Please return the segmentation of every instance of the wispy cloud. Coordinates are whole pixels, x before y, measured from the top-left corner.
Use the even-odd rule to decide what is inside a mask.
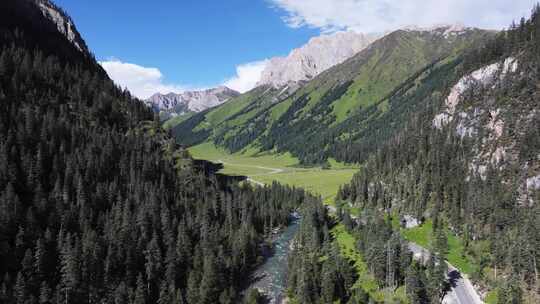
[[[470,26],[491,29],[501,29],[508,26],[512,21],[528,15],[537,0],[404,0],[398,1],[392,0],[266,0],[284,12],[283,19],[291,27],[296,28],[306,26],[320,29],[324,32],[331,32],[341,30],[354,30],[362,32],[382,32],[410,25],[427,26],[444,23],[460,23]]]
[[[236,68],[236,75],[233,77],[225,81],[224,85],[232,89],[242,93],[246,92],[254,88],[261,77],[261,75],[269,60],[263,60],[239,65]]]

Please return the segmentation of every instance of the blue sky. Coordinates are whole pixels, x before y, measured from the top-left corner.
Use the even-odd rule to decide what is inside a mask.
[[[292,29],[283,22],[278,11],[265,1],[247,0],[229,0],[225,1],[207,0],[178,0],[146,1],[96,0],[90,1],[56,0],[72,17],[87,43],[100,62],[112,59],[132,63],[145,67],[157,67],[164,76],[164,82],[195,88],[212,86],[218,84],[235,75],[237,65],[261,60],[279,55],[286,55],[293,48],[304,44],[311,37],[319,34],[319,30],[315,28]]]
[[[301,46],[313,36],[343,30],[353,30],[366,33],[390,31],[408,25],[426,26],[445,23],[456,23],[483,28],[500,29],[508,25],[512,20],[528,14],[536,0],[299,0],[120,0],[54,0],[70,14],[91,49],[113,79],[123,87],[127,87],[136,95],[144,98],[156,91],[162,92],[211,87],[220,84],[225,84],[242,91],[248,90],[254,86],[268,58],[287,55],[291,49]]]

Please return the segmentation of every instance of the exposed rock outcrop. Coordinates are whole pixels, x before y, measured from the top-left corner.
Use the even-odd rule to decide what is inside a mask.
[[[175,115],[181,115],[190,112],[200,112],[223,103],[230,99],[239,95],[239,93],[224,86],[221,86],[216,88],[199,91],[188,91],[178,94],[174,93],[164,94],[157,93],[150,97],[146,102],[149,105],[157,112],[163,112]]]
[[[376,35],[369,35],[352,32],[339,32],[331,35],[324,35],[313,38],[305,45],[299,48],[292,50],[288,56],[284,57],[276,57],[271,59],[263,71],[258,85],[272,85],[279,88],[292,82],[308,81],[329,68],[343,62],[347,59],[353,56],[368,46],[380,36]]]
[[[86,54],[90,54],[88,48],[85,42],[82,38],[80,34],[77,30],[71,18],[60,8],[48,0],[25,0],[28,1],[33,1],[39,8],[45,17],[53,22],[56,26],[58,31],[62,34],[80,51]]]

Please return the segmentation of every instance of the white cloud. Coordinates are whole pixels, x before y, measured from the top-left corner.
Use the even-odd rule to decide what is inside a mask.
[[[319,28],[324,32],[331,32],[339,30],[353,30],[363,32],[383,32],[410,25],[427,26],[445,23],[461,23],[466,25],[489,29],[501,29],[509,26],[512,20],[517,20],[523,16],[527,17],[537,0],[399,0],[267,0],[271,3],[285,12],[283,19],[290,26],[294,28],[305,26]]]
[[[119,59],[112,59],[109,61],[105,61],[99,62],[106,71],[110,78],[114,80],[116,84],[123,88],[127,88],[133,95],[141,99],[145,99],[156,93],[164,93],[164,94],[173,92],[178,93],[185,91],[186,87],[178,85],[163,83],[164,78],[159,69],[151,67],[145,67],[130,63],[121,62]]]
[[[224,85],[232,89],[242,93],[246,92],[254,88],[261,77],[261,75],[269,60],[263,60],[239,65],[236,68],[236,76],[229,79],[224,82]]]
[[[135,96],[141,99],[145,99],[156,93],[166,94],[171,92],[176,93],[180,93],[187,90],[203,90],[204,88],[188,85],[171,84],[164,82],[165,77],[158,68],[141,66],[136,64],[123,62],[116,58],[112,58],[108,60],[99,62],[114,82],[122,88],[126,88]],[[250,90],[255,87],[260,78],[262,72],[267,64],[267,60],[263,60],[239,65],[236,68],[236,75],[224,81],[223,85],[242,93]]]

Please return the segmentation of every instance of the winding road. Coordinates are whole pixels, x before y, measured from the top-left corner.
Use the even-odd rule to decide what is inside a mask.
[[[450,282],[450,289],[445,296],[442,303],[449,304],[481,304],[483,303],[469,279],[462,275],[457,268],[446,262],[448,266],[448,271],[447,275]],[[415,259],[425,263],[430,259],[430,252],[425,248],[414,243],[409,243],[409,250],[412,252]]]
[[[244,167],[261,169],[271,171],[267,173],[252,175],[253,176],[263,176],[282,173],[286,171],[283,169],[278,168],[274,168],[259,166],[249,165],[239,164],[227,163],[220,159],[220,160],[215,161],[224,165],[228,165]],[[263,187],[265,186],[265,183],[256,180],[250,177],[247,177],[247,181]]]
[[[483,304],[483,302],[473,286],[469,279],[462,275],[457,268],[446,262],[448,265],[448,271],[447,275],[450,283],[450,289],[446,294],[442,302],[445,304]],[[427,263],[430,257],[430,252],[425,248],[415,243],[409,242],[408,248],[413,254],[414,259],[421,261],[423,263]],[[336,213],[336,207],[327,205],[327,208],[330,213]],[[356,219],[357,217],[351,214],[351,218]]]

